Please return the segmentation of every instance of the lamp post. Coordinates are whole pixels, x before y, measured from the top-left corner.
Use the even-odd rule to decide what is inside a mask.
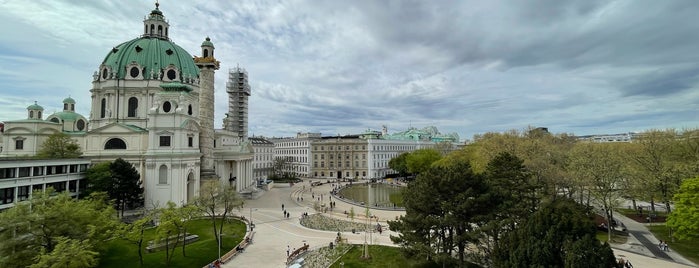
[[[222,237],[221,235],[223,234],[219,233],[218,236],[219,237],[218,242],[218,259],[220,262],[221,256],[221,246],[222,240],[221,242]]]
[[[253,231],[253,224],[254,226],[253,219],[253,215],[252,217],[253,208],[250,208],[250,231]],[[257,211],[257,209],[255,209],[253,210]]]

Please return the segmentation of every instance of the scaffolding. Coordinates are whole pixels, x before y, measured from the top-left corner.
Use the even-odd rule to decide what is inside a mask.
[[[229,110],[224,119],[224,129],[236,133],[241,140],[246,140],[248,131],[248,98],[251,94],[251,90],[248,81],[248,73],[244,68],[236,67],[229,70],[229,77],[225,87],[229,97]]]

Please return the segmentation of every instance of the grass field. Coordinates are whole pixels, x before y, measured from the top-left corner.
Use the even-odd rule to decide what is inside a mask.
[[[368,259],[363,259],[359,258],[363,255],[363,245],[354,245],[354,247],[350,250],[330,267],[335,268],[368,267],[395,268],[433,268],[442,267],[442,265],[431,261],[414,259],[406,257],[401,251],[400,248],[394,247],[374,245],[369,245],[369,255],[372,257]],[[466,264],[468,265],[465,267],[478,267],[480,266]],[[343,262],[343,266],[339,265]]]
[[[695,264],[699,264],[699,239],[681,241],[677,239],[673,242],[669,234],[669,230],[666,225],[662,224],[655,224],[648,227],[653,234],[659,239],[667,242],[670,249],[675,251],[680,254],[687,259],[695,263]]]
[[[205,219],[191,221],[186,232],[199,235],[199,240],[193,243],[186,245],[186,258],[182,254],[182,250],[181,243],[175,251],[170,263],[170,267],[203,267],[218,257],[218,245],[214,236],[211,220]],[[137,246],[124,240],[119,239],[115,239],[108,244],[106,252],[100,256],[100,263],[99,267],[140,267]],[[241,242],[245,234],[246,228],[245,223],[235,220],[225,224],[222,237],[221,254],[227,252]],[[152,240],[155,234],[155,229],[150,229],[145,232],[145,240],[143,248],[144,267],[166,267],[165,256],[166,255],[164,250],[146,254],[145,249],[148,240]]]

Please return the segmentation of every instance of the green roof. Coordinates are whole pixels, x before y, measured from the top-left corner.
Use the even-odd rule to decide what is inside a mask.
[[[63,103],[74,104],[76,103],[75,100],[70,97],[69,97],[65,99],[64,98]]]
[[[160,74],[162,70],[172,64],[177,67],[180,73],[179,79],[186,77],[194,78],[199,76],[199,69],[195,64],[192,56],[185,50],[181,47],[170,41],[157,38],[147,37],[141,37],[123,43],[117,46],[110,51],[101,64],[110,66],[112,71],[117,73],[117,79],[123,79],[126,75],[126,66],[134,62],[144,67],[143,74],[146,79],[150,79],[151,71],[156,75]]]
[[[44,110],[44,108],[43,107],[39,105],[35,102],[34,104],[27,107],[27,110]]]
[[[63,121],[75,121],[83,116],[77,113],[69,111],[63,111],[61,112],[57,112],[47,117],[47,121],[48,120],[53,117],[55,117],[59,118]]]
[[[167,83],[163,83],[159,86],[167,91],[185,91],[189,92],[193,90],[190,86],[183,84],[179,82],[171,82]]]
[[[203,43],[202,41],[201,47],[208,46],[214,48],[214,46],[212,42],[211,42],[209,37],[206,37],[205,41]]]

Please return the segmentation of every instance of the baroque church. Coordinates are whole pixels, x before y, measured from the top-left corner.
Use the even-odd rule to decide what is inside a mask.
[[[201,56],[194,56],[170,40],[169,35],[170,26],[156,2],[155,8],[143,20],[143,34],[139,37],[119,44],[110,49],[92,77],[90,113],[88,118],[75,112],[76,101],[69,97],[63,100],[63,110],[43,118],[43,107],[36,103],[27,107],[27,119],[4,122],[0,159],[34,156],[48,137],[55,132],[64,132],[79,143],[83,151],[82,159],[89,159],[91,163],[114,160],[120,157],[132,163],[140,173],[147,207],[162,206],[169,200],[181,205],[191,202],[198,194],[201,184],[208,180],[217,180],[236,187],[239,192],[250,192],[255,185],[252,172],[253,150],[246,133],[241,136],[240,131],[232,121],[240,121],[247,133],[247,103],[241,106],[245,108],[244,118],[226,118],[226,128],[214,130],[214,76],[220,65],[215,56],[215,47],[207,36],[201,45]],[[236,93],[229,91],[230,98],[241,99]],[[245,87],[250,95],[245,72]],[[228,107],[233,112],[241,107]],[[242,69],[233,70],[238,74]]]

